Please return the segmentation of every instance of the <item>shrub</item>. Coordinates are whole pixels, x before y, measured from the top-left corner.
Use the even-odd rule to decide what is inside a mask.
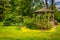
[[[4,25],[7,26],[15,25],[16,26],[20,25],[20,23],[21,23],[23,18],[21,17],[23,16],[19,17],[18,15],[11,14],[10,14],[6,15],[6,16],[3,22]]]
[[[28,27],[26,28],[35,29],[43,29],[41,30],[47,29],[51,29],[52,27],[50,23],[49,24],[47,17],[46,19],[46,15],[42,14],[40,19],[38,16],[34,17],[31,17],[33,18],[26,16],[25,18],[24,16],[23,23]]]
[[[52,27],[50,23],[48,25],[48,19],[47,21],[46,15],[42,14],[40,18],[39,17],[34,15],[33,17],[26,16],[22,16],[18,17],[20,16],[10,14],[8,17],[8,14],[4,21],[4,25],[8,26],[6,25],[10,26],[9,25],[22,26],[24,25],[28,27],[26,28],[35,29],[51,29],[51,27]]]
[[[28,28],[32,29],[36,29],[34,23],[35,22],[33,16],[32,18],[27,16],[23,18],[25,19],[23,21],[25,22],[23,22],[27,27]]]
[[[60,21],[60,12],[56,11],[55,14],[55,18],[59,23]]]

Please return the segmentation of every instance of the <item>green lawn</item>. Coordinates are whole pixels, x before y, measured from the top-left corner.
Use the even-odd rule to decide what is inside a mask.
[[[60,29],[59,25],[56,29],[56,31],[52,32],[48,32],[40,31],[36,32],[38,31],[23,31],[20,29],[17,28],[19,27],[11,26],[0,26],[0,40],[60,40]]]

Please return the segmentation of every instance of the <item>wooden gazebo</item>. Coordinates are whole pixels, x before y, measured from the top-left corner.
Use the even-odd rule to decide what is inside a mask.
[[[48,9],[44,6],[39,10],[34,11],[35,14],[39,16],[40,15],[41,17],[41,14],[47,14],[48,23],[52,23],[50,24],[54,25],[56,21],[54,18],[54,10]],[[51,14],[51,17],[49,19],[49,14]]]

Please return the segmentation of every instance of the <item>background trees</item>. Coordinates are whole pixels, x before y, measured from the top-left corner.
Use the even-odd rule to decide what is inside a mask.
[[[36,10],[40,9],[44,3],[43,0],[32,0],[31,7],[31,9]]]
[[[0,0],[0,19],[3,20],[3,24],[6,25],[22,25],[22,24],[29,26],[31,29],[31,25],[34,26],[36,26],[36,22],[39,22],[38,17],[39,16],[35,16],[34,12],[35,10],[39,10],[42,6],[43,5],[45,5],[46,3],[46,7],[51,9],[54,10],[55,10],[56,13],[55,14],[56,21],[57,20],[60,20],[60,15],[58,15],[58,13],[56,11],[57,11],[54,3],[54,0],[51,0],[52,4],[51,2],[51,5],[48,5],[47,1],[49,0],[45,0],[45,4],[44,4],[43,0]],[[40,25],[39,27],[41,27]],[[35,18],[36,17],[38,18]],[[59,19],[57,19],[57,18],[58,18]],[[36,21],[36,19],[37,19],[37,20]],[[28,24],[29,25],[27,25],[27,24]]]
[[[4,1],[4,10],[5,8],[4,13],[5,14],[4,17],[5,17],[3,23],[4,21],[4,25],[10,25],[12,23],[13,24],[21,22],[19,20],[23,21],[21,19],[21,15],[23,19],[23,16],[28,16],[32,17],[33,13],[33,11],[31,9],[31,0],[6,0],[8,1]]]

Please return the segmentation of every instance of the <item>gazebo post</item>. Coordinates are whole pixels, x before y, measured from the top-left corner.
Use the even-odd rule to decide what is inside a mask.
[[[47,26],[49,26],[49,12],[46,11],[45,13],[47,16]]]
[[[50,12],[48,12],[48,27],[49,25],[49,20],[50,20],[49,16]]]

